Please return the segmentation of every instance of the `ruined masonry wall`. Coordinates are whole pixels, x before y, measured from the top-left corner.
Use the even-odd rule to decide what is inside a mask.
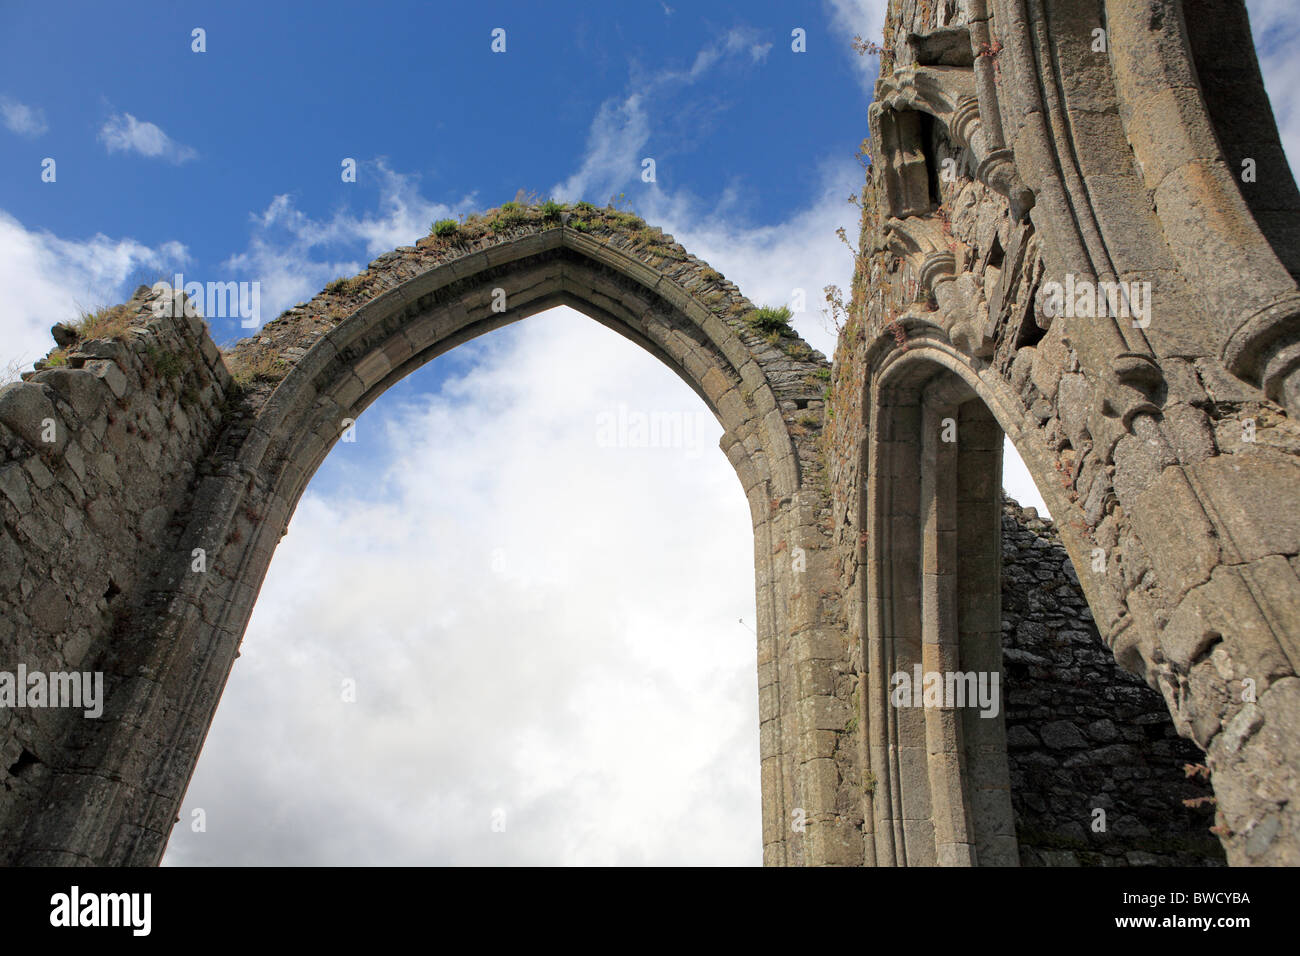
[[[1212,788],[1199,776],[1188,777],[1182,767],[1204,763],[1204,755],[1192,742],[1178,736],[1161,695],[1118,666],[1101,639],[1072,566],[1051,522],[1007,499],[1002,518],[1002,601],[1003,691],[1012,795],[1021,865],[1224,865],[1223,847],[1208,829],[1214,825],[1213,807],[1207,801],[1190,808],[1182,801],[1209,798]],[[1105,831],[1093,830],[1095,809],[1105,810]]]
[[[199,463],[214,439],[232,383],[221,356],[199,317],[156,318],[150,309],[155,295],[142,286],[126,306],[139,319],[121,339],[78,342],[69,349],[66,365],[44,369],[0,389],[0,647],[5,648],[0,669],[15,673],[18,665],[47,672],[104,670],[102,656],[149,599],[152,573],[161,555],[175,545]],[[32,797],[41,792],[73,720],[84,720],[81,710],[0,707],[0,806],[9,810],[0,827],[26,816]],[[12,848],[0,847],[0,863]],[[106,673],[105,694],[113,682]]]

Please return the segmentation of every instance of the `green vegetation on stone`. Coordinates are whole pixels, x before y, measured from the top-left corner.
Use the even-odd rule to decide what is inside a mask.
[[[788,322],[792,316],[790,309],[784,306],[778,307],[763,306],[752,311],[745,316],[745,322],[758,332],[769,335],[774,334],[793,334]]]

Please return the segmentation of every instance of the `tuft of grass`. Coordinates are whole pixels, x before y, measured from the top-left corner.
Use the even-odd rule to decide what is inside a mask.
[[[703,278],[708,281],[716,283],[722,281],[723,277],[721,273],[711,268],[705,268],[701,273]]]
[[[636,214],[615,209],[606,209],[606,215],[613,220],[617,225],[631,229],[638,229],[646,225],[643,219]]]
[[[745,316],[746,323],[755,330],[768,336],[770,341],[772,335],[780,336],[792,332],[789,323],[792,313],[786,306],[777,307],[763,306],[752,311]]]
[[[236,357],[229,362],[232,378],[239,387],[245,388],[258,381],[279,381],[287,371],[287,367],[277,354],[269,350],[247,358]]]
[[[435,221],[431,227],[431,234],[440,237],[448,237],[456,234],[459,228],[458,223],[453,219],[448,218]]]
[[[131,316],[125,304],[104,307],[91,312],[82,312],[77,321],[71,323],[81,340],[87,340],[101,338],[112,338],[124,334],[131,325]]]
[[[91,311],[81,311],[78,319],[66,324],[76,332],[78,341],[118,338],[124,335],[132,325],[132,314],[124,303],[114,306],[107,306]],[[35,365],[37,369],[59,367],[67,364],[67,348],[57,347]]]
[[[339,277],[333,280],[325,286],[325,292],[332,294],[355,294],[363,291],[367,278],[364,273],[348,278]],[[300,307],[306,303],[300,303]]]
[[[565,204],[559,203],[549,198],[541,205],[540,210],[544,220],[551,220],[558,219],[566,207]]]
[[[811,358],[813,354],[812,348],[805,343],[797,340],[790,343],[786,350],[787,354],[793,358],[800,361],[805,361]]]
[[[520,203],[515,201],[508,201],[499,208],[489,222],[491,229],[495,232],[502,232],[519,224],[526,220],[526,211]]]
[[[578,211],[585,213],[591,213],[596,211],[596,207],[592,203],[585,201],[580,201],[576,203],[574,208]]]
[[[183,361],[176,355],[153,345],[147,345],[146,353],[156,374],[165,379],[179,378],[185,370]]]

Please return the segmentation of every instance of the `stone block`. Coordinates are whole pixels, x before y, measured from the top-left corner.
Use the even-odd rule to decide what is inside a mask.
[[[84,369],[102,380],[115,397],[120,399],[126,394],[128,387],[128,380],[119,365],[113,361],[96,359],[87,361]]]
[[[1181,466],[1170,466],[1133,503],[1129,510],[1134,526],[1164,588],[1172,595],[1181,595],[1190,588],[1206,580],[1221,560],[1218,535],[1204,512],[1197,495]]]
[[[1249,455],[1223,455],[1199,462],[1188,473],[1204,497],[1221,535],[1238,555],[1238,560],[1249,562],[1269,554],[1291,555],[1300,553],[1300,465],[1269,460]]]

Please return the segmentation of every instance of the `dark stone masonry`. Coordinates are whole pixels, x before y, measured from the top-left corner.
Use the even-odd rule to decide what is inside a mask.
[[[1065,549],[1057,541],[1050,521],[1007,500],[1002,514],[1002,592],[1003,686],[1011,792],[1022,865],[1223,865],[1223,849],[1208,828],[1214,824],[1213,808],[1204,802],[1213,793],[1200,775],[1188,776],[1184,767],[1203,763],[1204,754],[1174,731],[1163,699],[1140,679],[1121,670],[1099,636]],[[1104,810],[1104,829],[1096,829],[1098,809]],[[1184,800],[1201,800],[1199,807],[1186,807]]]

